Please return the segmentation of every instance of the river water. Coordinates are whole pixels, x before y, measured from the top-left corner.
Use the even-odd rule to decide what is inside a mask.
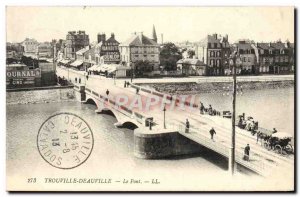
[[[17,179],[35,176],[39,178],[49,175],[59,174],[62,176],[81,175],[83,170],[87,176],[96,175],[101,172],[101,175],[113,173],[122,176],[158,177],[163,182],[178,184],[178,179],[185,180],[179,188],[168,184],[155,187],[164,190],[197,189],[206,190],[222,188],[227,184],[227,189],[233,189],[235,184],[231,184],[228,180],[222,182],[214,181],[206,178],[212,174],[216,174],[217,176],[226,177],[227,163],[226,159],[210,152],[205,152],[194,155],[175,158],[170,158],[158,160],[146,160],[138,159],[133,156],[133,131],[125,128],[120,129],[113,126],[116,120],[113,116],[104,114],[95,114],[95,106],[72,101],[72,102],[34,104],[20,105],[7,105],[7,175]],[[85,164],[73,170],[72,172],[55,169],[44,161],[39,154],[36,148],[36,138],[40,125],[50,116],[59,112],[70,112],[80,115],[85,121],[89,123],[93,131],[95,144],[91,157],[87,160]],[[293,133],[294,101],[294,97],[293,89],[274,89],[270,90],[261,90],[245,92],[243,95],[237,98],[237,108],[238,112],[245,112],[246,115],[250,114],[257,119],[262,127],[271,128],[275,127],[280,131],[284,131]],[[230,97],[217,94],[202,94],[201,99],[205,105],[209,103],[219,110],[227,109],[231,101]],[[192,176],[198,185],[189,185],[186,179],[190,179]],[[242,177],[249,173],[243,169],[239,169]],[[246,188],[248,184],[242,185],[243,181],[237,183]],[[205,176],[206,182],[199,183],[199,180],[203,180]],[[99,172],[94,170],[99,168]]]
[[[259,127],[271,130],[275,128],[280,132],[285,132],[290,134],[294,136],[294,88],[280,88],[276,89],[250,90],[244,90],[242,93],[238,92],[236,99],[236,107],[237,115],[244,113],[246,117],[251,115],[255,120],[259,122]],[[226,110],[231,111],[232,103],[232,96],[226,92],[222,93],[204,93],[199,95],[200,99],[207,108],[210,103],[214,109],[215,108],[220,111]]]

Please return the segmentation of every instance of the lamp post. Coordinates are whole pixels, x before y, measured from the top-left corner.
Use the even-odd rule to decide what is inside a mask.
[[[166,129],[166,125],[165,116],[166,108],[166,104],[164,104],[164,109],[163,107],[164,115],[164,129]]]
[[[116,79],[115,81],[116,77],[116,72],[115,70],[113,77],[114,75],[114,85],[116,85]]]
[[[235,169],[235,129],[236,105],[236,61],[239,57],[239,55],[235,50],[230,56],[228,59],[229,61],[229,65],[232,61],[232,70],[233,82],[233,86],[232,109],[232,128],[231,139],[231,143],[229,157],[229,170],[232,175],[234,175]]]

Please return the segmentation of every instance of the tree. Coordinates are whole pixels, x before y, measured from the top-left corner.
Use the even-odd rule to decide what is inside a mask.
[[[138,61],[135,64],[135,68],[134,70],[135,76],[143,76],[146,74],[144,73],[148,73],[152,71],[153,71],[153,65],[151,65],[149,61],[140,61],[142,60]]]
[[[177,70],[177,66],[176,64],[179,59],[182,59],[182,55],[177,46],[173,43],[169,42],[170,43],[165,43],[162,48],[160,54],[160,64],[166,71]]]
[[[194,54],[195,56],[195,51],[191,49],[188,49],[187,54],[188,54],[188,58],[193,58]]]

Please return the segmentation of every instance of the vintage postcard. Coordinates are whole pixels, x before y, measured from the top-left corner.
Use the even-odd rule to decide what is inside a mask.
[[[6,6],[6,178],[8,191],[225,191],[295,191],[295,72],[294,7],[116,7],[78,6],[72,7]]]

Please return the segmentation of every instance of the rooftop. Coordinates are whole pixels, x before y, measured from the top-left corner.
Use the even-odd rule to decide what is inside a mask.
[[[149,45],[158,46],[158,44],[153,40],[145,36],[141,33],[134,33],[129,39],[119,45],[122,46],[136,46]]]

